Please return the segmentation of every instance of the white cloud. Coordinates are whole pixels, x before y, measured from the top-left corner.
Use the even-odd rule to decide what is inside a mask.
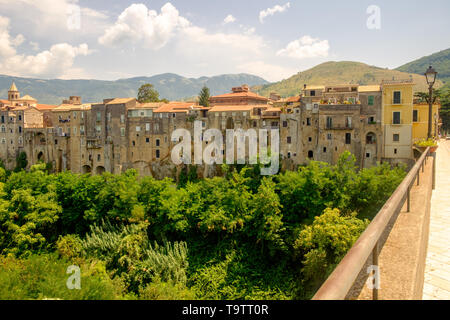
[[[90,53],[87,44],[82,44],[76,47],[66,43],[53,44],[50,49],[41,52],[35,55],[30,55],[18,54],[15,47],[17,44],[24,40],[23,36],[18,38],[18,36],[12,39],[9,33],[10,27],[10,22],[8,18],[0,16],[0,68],[3,72],[11,75],[22,76],[60,77],[73,71],[72,66],[73,66],[75,57],[88,55]],[[80,72],[79,68],[76,72]]]
[[[293,75],[296,71],[290,68],[286,68],[281,66],[268,63],[261,61],[252,61],[246,62],[241,64],[237,66],[237,71],[248,73],[259,76],[269,81],[280,81],[281,79],[285,79]]]
[[[259,15],[259,19],[261,23],[263,23],[265,18],[269,16],[273,16],[275,13],[280,12],[280,13],[286,11],[289,7],[290,9],[290,4],[289,2],[282,6],[278,5],[276,5],[272,8],[268,8],[265,10],[260,11]]]
[[[236,21],[236,19],[233,15],[229,14],[224,20],[224,24],[232,23]]]
[[[146,46],[156,49],[163,47],[174,35],[177,30],[188,27],[190,23],[188,20],[180,16],[178,10],[170,3],[166,3],[161,9],[160,15],[154,10],[150,10],[143,4],[133,4],[127,8],[122,12],[113,26],[107,29],[103,35],[98,40],[100,44],[112,46],[119,46],[125,42],[142,43]]]
[[[328,40],[321,40],[317,38],[313,38],[307,35],[291,42],[285,48],[278,51],[277,54],[279,56],[285,56],[298,59],[320,57],[327,57],[329,53],[330,46]]]

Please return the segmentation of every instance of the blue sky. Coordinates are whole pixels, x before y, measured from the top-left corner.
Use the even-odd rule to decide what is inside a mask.
[[[410,61],[450,47],[450,2],[446,0],[412,1],[402,0],[381,1],[351,0],[338,1],[258,0],[251,1],[187,0],[160,1],[156,0],[135,1],[89,0],[0,0],[0,73],[28,77],[53,78],[86,78],[111,80],[136,76],[147,76],[168,72],[193,77],[245,72],[261,76],[270,81],[277,81],[326,61],[358,61],[382,67],[394,68]],[[380,29],[367,28],[368,7],[374,5],[380,9]]]

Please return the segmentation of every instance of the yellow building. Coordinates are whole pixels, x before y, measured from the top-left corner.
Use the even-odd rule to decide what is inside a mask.
[[[402,161],[407,163],[409,159],[413,159],[412,138],[413,102],[413,90],[414,84],[412,80],[392,80],[382,82],[382,125],[384,138],[383,155],[384,159],[393,163]]]
[[[426,139],[428,136],[428,125],[429,105],[426,103],[414,103],[413,108],[413,116],[412,131],[413,143],[421,139]],[[431,135],[436,137],[438,134],[439,112],[440,104],[434,104],[432,110],[432,126]]]

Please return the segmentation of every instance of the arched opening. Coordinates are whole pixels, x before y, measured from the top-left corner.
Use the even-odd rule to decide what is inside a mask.
[[[90,166],[88,165],[84,165],[82,168],[82,172],[83,174],[87,173],[91,173],[92,170]]]
[[[44,155],[42,151],[38,153],[37,158],[38,162],[44,162],[45,158],[44,160]]]
[[[105,172],[105,168],[102,166],[98,166],[96,169],[96,174],[102,175],[100,174],[103,174]]]
[[[369,132],[366,136],[366,144],[375,144],[376,142],[376,136],[373,132]]]
[[[311,159],[313,158],[313,152],[314,151],[310,150],[308,152],[308,158]]]

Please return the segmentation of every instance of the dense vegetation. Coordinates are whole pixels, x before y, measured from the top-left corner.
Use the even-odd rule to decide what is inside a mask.
[[[401,167],[392,168],[386,164],[358,171],[355,165],[355,158],[349,153],[344,153],[336,166],[314,161],[295,172],[287,172],[271,177],[260,176],[258,167],[244,167],[222,166],[224,176],[198,180],[193,169],[189,169],[182,183],[176,184],[171,179],[157,180],[150,177],[139,177],[134,169],[120,175],[78,175],[68,172],[48,175],[45,164],[34,165],[30,171],[10,172],[0,169],[0,299],[38,299],[47,298],[70,299],[296,299],[309,298],[366,227],[369,221],[403,178],[406,171]],[[65,286],[67,278],[66,269],[71,263],[81,267],[81,290],[68,290]]]
[[[442,105],[441,106],[439,112],[439,116],[442,122],[442,126],[440,130],[442,134],[450,133],[450,87],[445,87],[440,89],[434,90],[433,95],[433,103],[438,102]],[[419,92],[414,95],[422,102],[429,103],[429,92]]]
[[[409,72],[419,74],[424,74],[427,69],[431,65],[435,68],[438,73],[438,79],[443,81],[447,88],[450,88],[450,48],[416,60],[406,64],[396,69],[405,72]]]

